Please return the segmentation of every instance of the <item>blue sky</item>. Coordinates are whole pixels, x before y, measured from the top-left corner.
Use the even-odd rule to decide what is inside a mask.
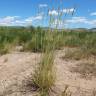
[[[48,26],[48,19],[49,21],[47,14],[49,14],[48,12],[48,8],[50,13],[54,17],[58,15],[58,12],[57,9],[59,5],[61,9],[59,10],[66,10],[63,12],[67,12],[67,8],[68,9],[72,11],[73,8],[74,10],[75,12],[73,16],[68,13],[66,16],[64,14],[63,19],[64,19],[62,23],[60,20],[60,26],[68,28],[81,27],[85,27],[89,28],[96,27],[96,0],[0,0],[0,25],[4,25],[4,26],[8,25],[9,26],[20,25],[20,26],[24,25],[25,26],[32,25],[39,26],[37,25],[44,26]],[[57,21],[54,21],[54,25],[56,22]],[[76,8],[75,10],[74,8],[75,6]],[[54,10],[53,8],[54,6]]]

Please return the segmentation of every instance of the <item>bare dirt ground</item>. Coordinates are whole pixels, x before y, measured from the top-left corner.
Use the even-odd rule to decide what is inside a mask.
[[[36,96],[36,93],[30,88],[25,87],[24,84],[25,84],[27,80],[26,78],[30,77],[31,74],[34,73],[35,66],[40,60],[40,55],[42,55],[38,53],[34,53],[18,52],[12,52],[12,53],[4,55],[0,57],[0,96]],[[80,74],[75,72],[72,72],[71,69],[76,66],[76,64],[85,62],[84,61],[84,60],[79,61],[69,60],[63,60],[62,57],[64,54],[64,50],[58,50],[60,51],[56,51],[56,56],[54,64],[55,64],[56,72],[56,79],[55,86],[53,88],[54,96],[60,96],[57,94],[59,94],[63,91],[64,91],[65,86],[68,85],[69,87],[69,89],[72,94],[72,96],[96,96],[91,94],[95,93],[95,90],[94,92],[92,91],[96,89],[96,78],[94,76],[90,79],[86,78],[81,78]]]
[[[56,73],[56,77],[57,77],[56,81],[55,85],[56,83],[57,88],[56,92],[59,93],[59,92],[63,92],[64,90],[64,86],[67,86],[65,85],[69,86],[69,89],[72,94],[72,96],[96,96],[96,91],[95,92],[96,88],[96,78],[94,76],[90,77],[86,76],[86,78],[82,78],[80,73],[74,72],[72,72],[72,69],[78,65],[76,64],[84,64],[82,63],[86,62],[86,60],[74,61],[76,60],[68,60],[62,59],[62,56],[64,56],[65,50],[63,51],[57,51],[56,60],[55,58],[56,70],[57,68]],[[90,62],[90,59],[89,61],[87,60],[87,62]],[[94,93],[95,95],[93,95]]]
[[[7,54],[0,57],[0,96],[30,96],[29,93],[30,91],[26,93],[27,92],[24,92],[28,90],[25,90],[22,88],[24,83],[25,79],[31,75],[29,74],[32,74],[34,72],[35,66],[38,62],[39,60],[40,54],[30,53],[16,52],[12,52],[14,53]]]

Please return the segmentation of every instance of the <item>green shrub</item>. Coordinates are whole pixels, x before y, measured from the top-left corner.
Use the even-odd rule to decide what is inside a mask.
[[[2,55],[8,53],[10,49],[10,44],[6,43],[2,43],[4,44],[0,44],[0,55]]]

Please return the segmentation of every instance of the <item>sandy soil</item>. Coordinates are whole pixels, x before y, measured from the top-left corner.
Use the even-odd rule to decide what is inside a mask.
[[[35,65],[39,62],[40,54],[30,53],[16,52],[12,52],[14,53],[7,54],[0,57],[0,96],[23,96],[23,95],[24,92],[22,91],[23,89],[19,87],[22,87],[22,83],[23,84],[25,79],[30,76],[30,73],[31,75],[34,71],[35,67]],[[28,95],[24,95],[25,96],[30,96]]]
[[[55,58],[56,70],[57,68],[56,73],[57,80],[56,78],[56,83],[55,83],[57,88],[56,92],[59,93],[64,91],[64,86],[69,86],[69,89],[72,94],[72,96],[95,96],[93,95],[92,95],[94,90],[96,90],[96,79],[95,77],[87,78],[82,78],[80,73],[72,72],[73,67],[77,67],[75,66],[80,63],[80,64],[86,62],[86,60],[77,61],[73,60],[66,60],[62,59],[62,56],[64,56],[65,50],[63,51],[57,51],[56,60]],[[91,60],[87,61],[88,62]],[[94,95],[96,96],[96,94]]]
[[[40,60],[40,54],[35,53],[17,52],[12,52],[12,53],[4,55],[0,57],[0,96],[36,96],[36,93],[29,88],[24,88],[24,84],[26,83],[27,79],[34,71],[36,65]],[[64,50],[59,50],[61,51],[56,51],[56,56],[54,64],[55,64],[56,72],[56,79],[55,86],[52,88],[53,90],[52,96],[58,96],[64,89],[67,84],[69,87],[69,89],[72,94],[72,96],[92,96],[93,90],[96,89],[96,78],[94,77],[90,78],[92,79],[81,78],[79,73],[73,72],[71,72],[71,68],[75,66],[79,63],[83,62],[85,61],[78,61],[68,60],[64,60],[61,58],[64,54]]]

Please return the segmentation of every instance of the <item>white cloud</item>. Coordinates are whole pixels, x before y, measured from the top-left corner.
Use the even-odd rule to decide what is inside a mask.
[[[67,14],[77,11],[73,8],[68,8],[70,9],[66,9],[60,10],[64,13],[68,13]]]
[[[88,23],[94,26],[96,26],[96,20],[92,20]]]
[[[51,10],[53,11],[49,10],[48,14],[51,15],[53,15],[58,16],[58,12],[55,10]]]
[[[25,18],[21,18],[20,16],[8,16],[0,18],[0,26],[16,26],[14,25],[21,26],[25,26],[31,24],[29,25],[36,24],[38,25],[39,24],[38,21],[40,21],[44,18],[43,15],[39,14],[38,15]],[[72,17],[72,18],[64,20],[63,22],[63,20],[61,21],[56,19],[53,23],[53,26],[56,26],[57,23],[59,27],[60,26],[61,28],[61,26],[65,26],[66,24],[66,26],[70,25],[70,24],[75,26],[76,25],[81,24],[83,26],[87,25],[90,26],[96,27],[96,19],[89,19],[85,17]],[[57,16],[58,14],[55,10],[51,12],[50,10],[50,14],[55,15]]]
[[[30,17],[23,19],[25,18],[21,18],[18,16],[8,16],[0,18],[0,26],[13,26],[17,25],[20,26],[18,25],[22,26],[20,25],[24,26],[30,24],[28,23],[33,24],[31,23],[37,21],[42,20],[43,16],[42,15],[39,15]]]
[[[96,16],[96,12],[93,12],[89,14],[92,16]]]
[[[87,17],[72,17],[72,19],[70,19],[66,20],[66,24],[71,24],[69,23],[76,24],[80,24],[85,25],[96,26],[96,19],[91,20],[86,18]]]
[[[5,16],[7,17],[0,18],[0,25],[5,25],[3,26],[9,25],[10,27],[13,23],[14,25],[15,20],[18,20],[19,18],[19,16]]]
[[[86,17],[71,17],[73,18],[65,21],[68,23],[86,23],[87,21]]]
[[[46,4],[39,4],[39,7],[43,8],[49,6]]]
[[[43,16],[41,15],[36,15],[38,16],[27,17],[29,18],[25,19],[26,26],[28,24],[32,24],[35,20],[35,22],[38,21],[42,20],[43,18]]]
[[[59,11],[64,14],[65,13],[69,14],[76,11],[74,8],[71,8],[67,9],[63,9]],[[49,10],[49,15],[51,15],[58,16],[59,14],[58,10]]]
[[[37,15],[39,16],[34,17],[34,20],[42,20],[43,18],[43,16],[41,15]]]

